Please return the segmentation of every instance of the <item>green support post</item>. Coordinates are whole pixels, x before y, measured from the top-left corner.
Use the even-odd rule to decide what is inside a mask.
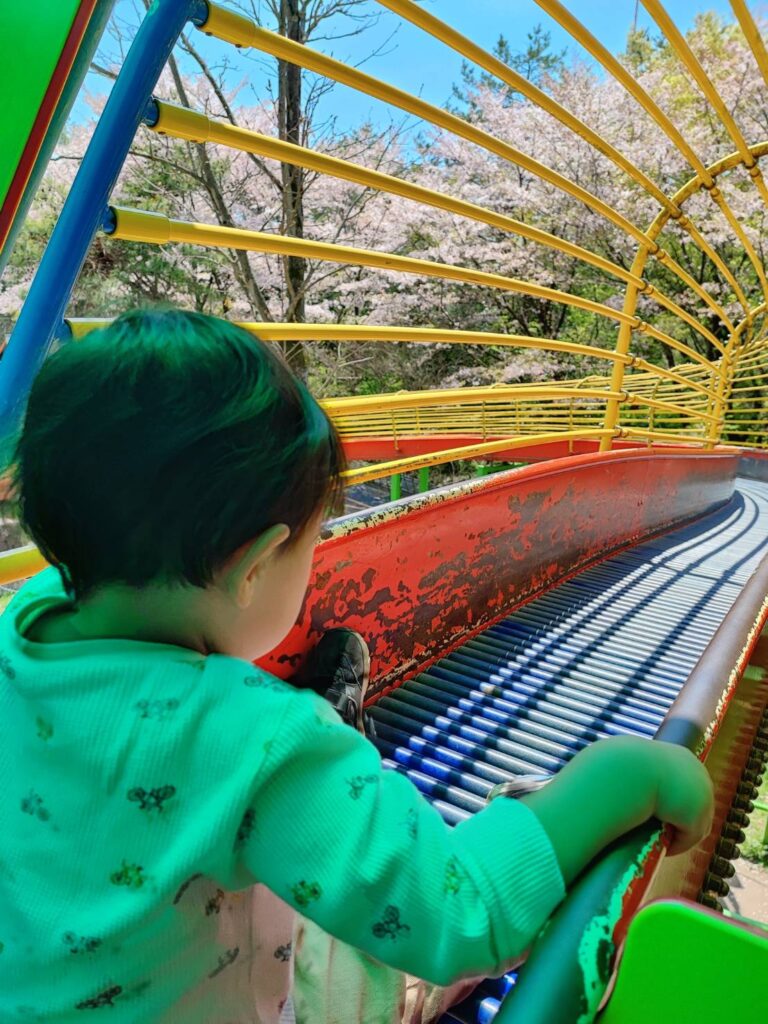
[[[765,828],[762,840],[762,844],[765,848],[766,852],[768,852],[768,817],[766,820]],[[768,812],[768,805],[758,801],[754,801],[754,809],[763,812]]]
[[[401,474],[395,474],[390,477],[390,500],[393,501],[400,499],[402,495],[402,481]]]
[[[420,494],[429,490],[429,467],[424,467],[419,470],[419,477],[418,488]]]

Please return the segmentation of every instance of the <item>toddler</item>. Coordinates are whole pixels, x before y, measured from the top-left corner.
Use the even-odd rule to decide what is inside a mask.
[[[174,1024],[316,1024],[327,1019],[390,1024],[406,1012],[405,972],[439,987],[502,972],[525,950],[581,869],[611,840],[653,815],[676,826],[672,853],[691,847],[710,827],[713,798],[707,772],[691,753],[672,745],[627,737],[601,741],[580,752],[547,786],[518,800],[498,798],[479,814],[451,829],[405,776],[382,769],[377,750],[359,731],[368,655],[353,633],[338,633],[325,643],[301,688],[273,677],[251,664],[282,641],[300,613],[323,515],[338,497],[344,454],[329,419],[270,348],[235,326],[199,313],[132,312],[49,357],[33,384],[13,469],[21,522],[51,565],[19,590],[0,621],[0,1019],[71,1024],[100,1009],[110,1021]]]

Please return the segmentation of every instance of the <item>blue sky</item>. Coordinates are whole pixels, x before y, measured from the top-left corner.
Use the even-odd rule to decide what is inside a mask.
[[[381,7],[379,21],[355,38],[321,40],[314,45],[339,59],[356,64],[383,45],[385,50],[365,63],[363,70],[441,106],[450,98],[452,83],[460,80],[461,56]],[[492,49],[500,33],[509,40],[513,50],[524,50],[530,30],[538,23],[551,33],[553,49],[560,50],[567,46],[569,55],[589,60],[589,56],[532,0],[425,0],[426,9],[487,49]],[[613,53],[621,51],[637,10],[638,27],[650,26],[657,35],[656,25],[636,0],[566,0],[568,8]],[[322,102],[320,114],[336,117],[339,128],[346,129],[369,119],[378,124],[389,119],[391,108],[339,85]],[[690,29],[697,13],[712,10],[730,20],[734,20],[728,0],[667,0],[666,8],[681,30]],[[232,68],[228,79],[233,85],[247,75],[250,84],[243,94],[243,102],[253,102],[265,94],[267,79],[258,62],[251,60]],[[209,61],[214,64],[225,54],[237,62],[239,52],[196,33],[196,43]],[[86,85],[91,91],[106,92],[105,80],[89,74]],[[118,0],[117,13],[128,16],[134,4],[129,0]],[[88,116],[88,109],[80,98],[73,113],[78,120]],[[767,4],[750,4],[756,12],[766,11]],[[369,0],[368,8],[377,9],[373,0]],[[225,0],[220,0],[223,6],[232,6]],[[385,42],[395,29],[392,40]]]

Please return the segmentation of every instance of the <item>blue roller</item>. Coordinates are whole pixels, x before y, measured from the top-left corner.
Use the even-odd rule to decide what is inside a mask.
[[[587,569],[506,616],[379,700],[370,710],[378,731],[377,741],[385,766],[408,776],[452,826],[480,808],[493,785],[522,774],[555,774],[577,751],[598,737],[619,733],[652,736],[768,545],[768,484],[739,479],[733,500],[714,514],[629,549]],[[516,975],[482,983],[471,997],[443,1018],[443,1024],[490,1024]]]

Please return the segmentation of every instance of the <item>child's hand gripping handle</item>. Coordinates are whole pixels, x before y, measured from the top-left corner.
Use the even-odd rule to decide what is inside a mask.
[[[567,884],[575,883],[543,932],[547,952],[536,948],[525,967],[514,998],[503,1003],[496,1024],[572,1024],[577,1020],[592,1020],[608,981],[615,948],[614,928],[623,912],[623,897],[633,871],[637,873],[662,820],[671,836],[668,852],[673,855],[691,848],[710,831],[714,812],[714,796],[711,780],[702,763],[686,748],[670,742],[619,736],[593,744],[581,752],[547,784],[520,797],[538,816],[550,837]],[[594,860],[587,872],[581,869]]]
[[[654,816],[674,829],[668,853],[674,855],[683,852],[696,844],[710,830],[714,811],[714,794],[710,777],[701,762],[687,749],[675,744],[626,736],[596,742],[583,750],[547,785],[520,798],[536,813],[552,841],[566,884],[570,883],[602,849],[620,836]]]

